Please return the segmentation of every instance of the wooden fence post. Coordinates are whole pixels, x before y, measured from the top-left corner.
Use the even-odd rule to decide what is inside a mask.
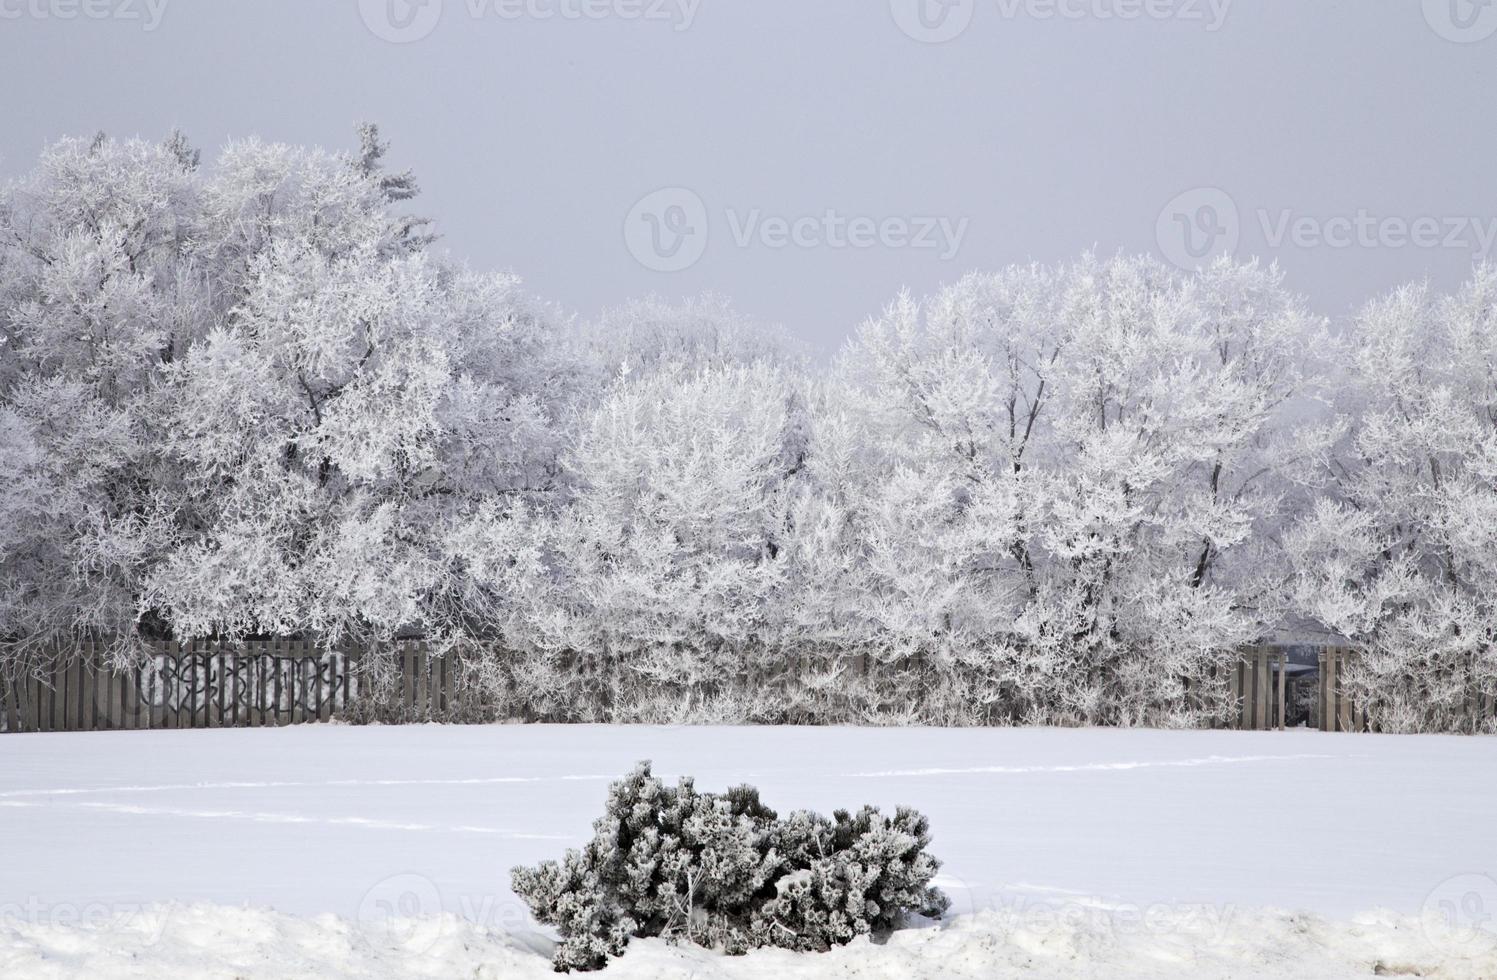
[[[1346,663],[1350,660],[1349,649],[1341,648],[1341,669],[1335,672],[1335,697],[1340,707],[1340,714],[1341,732],[1352,732],[1352,699],[1346,695],[1346,683],[1343,678],[1346,674]]]
[[[0,689],[3,693],[5,710],[6,732],[15,733],[21,730],[21,715],[18,694],[18,684],[4,675],[0,675]]]
[[[319,676],[315,659],[317,655],[315,644],[311,641],[303,640],[301,646],[301,657],[297,663],[300,694],[299,700],[302,705],[301,723],[308,723],[316,720],[316,700],[320,689]]]
[[[1268,665],[1268,657],[1266,648],[1256,646],[1253,650],[1255,679],[1254,731],[1262,731],[1267,729],[1268,692],[1269,688]]]
[[[1287,729],[1287,676],[1288,656],[1286,652],[1281,651],[1278,655],[1278,710],[1277,727],[1281,732]]]
[[[1335,724],[1334,707],[1334,699],[1335,669],[1336,665],[1335,648],[1329,647],[1321,649],[1320,656],[1321,669],[1319,698],[1320,708],[1320,727],[1322,732],[1333,732]]]
[[[34,732],[40,730],[40,686],[32,674],[28,672],[20,675],[15,679],[24,696],[25,706],[25,711],[23,719],[23,730]]]
[[[402,708],[406,713],[414,707],[414,655],[409,641],[399,641],[399,655],[402,673]]]
[[[416,698],[414,708],[416,719],[423,719],[429,709],[428,698],[428,667],[427,646],[424,640],[416,643],[414,668],[416,679]]]
[[[91,640],[86,642],[79,660],[79,672],[80,680],[78,725],[80,731],[91,731],[95,729],[94,697],[95,693],[95,665],[98,655],[96,643]]]
[[[1239,655],[1234,657],[1229,670],[1228,683],[1232,707],[1233,728],[1241,728],[1240,719],[1241,712],[1240,705],[1242,696],[1240,678],[1241,680],[1241,657]]]

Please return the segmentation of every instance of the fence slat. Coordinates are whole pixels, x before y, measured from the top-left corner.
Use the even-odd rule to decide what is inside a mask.
[[[1252,722],[1252,708],[1254,696],[1254,674],[1248,661],[1244,659],[1238,659],[1237,670],[1240,676],[1239,687],[1241,694],[1241,701],[1239,715],[1239,728],[1246,730],[1251,728]]]
[[[1353,732],[1352,725],[1352,699],[1346,695],[1346,682],[1342,681],[1346,673],[1346,662],[1349,658],[1346,649],[1341,649],[1341,665],[1335,674],[1335,698],[1341,711],[1337,716],[1341,722],[1341,732]]]
[[[414,655],[414,668],[416,679],[416,696],[414,706],[415,715],[417,719],[423,718],[428,710],[428,660],[425,643],[418,643]]]
[[[112,731],[118,728],[116,710],[119,704],[117,691],[114,682],[114,671],[110,665],[102,661],[98,665],[96,681],[96,700],[95,705],[98,717],[98,729]]]
[[[285,673],[285,681],[286,705],[287,709],[285,723],[292,725],[297,724],[297,712],[300,678],[300,664],[299,655],[301,651],[301,644],[298,640],[289,645],[288,658],[282,663]]]
[[[163,709],[162,728],[174,730],[180,727],[180,677],[181,673],[180,642],[172,641],[167,646],[162,659],[162,669],[158,677],[154,679],[159,688],[159,695]]]
[[[1260,647],[1253,650],[1253,666],[1255,677],[1254,729],[1261,732],[1267,728],[1268,692],[1269,688],[1267,651]]]
[[[331,720],[331,701],[336,691],[336,659],[333,651],[319,651],[319,658],[313,663],[317,682],[316,719],[320,724]]]
[[[263,647],[253,646],[246,649],[246,655],[250,658],[247,669],[250,688],[250,704],[248,722],[252,727],[262,727],[266,724],[264,707],[266,696],[266,678],[264,666],[265,654]]]
[[[1244,667],[1245,661],[1239,656],[1234,662],[1232,668],[1232,686],[1234,694],[1234,712],[1233,727],[1239,730],[1247,728],[1246,717],[1251,694],[1245,682],[1246,678]]]
[[[226,693],[228,686],[228,678],[225,672],[224,651],[222,645],[215,641],[206,645],[207,678],[211,694],[207,699],[207,725],[211,728],[221,727],[225,724],[226,700]]]
[[[141,685],[141,667],[137,665],[124,672],[120,677],[122,692],[121,706],[123,727],[127,730],[135,730],[143,727],[140,721],[144,718],[147,727],[149,723],[150,706]]]
[[[1277,728],[1282,731],[1287,729],[1287,676],[1288,654],[1281,651],[1278,656],[1278,705]]]
[[[100,653],[96,644],[90,642],[86,648],[85,656],[80,665],[81,686],[79,707],[80,711],[79,719],[80,729],[84,731],[92,731],[97,730],[96,694],[97,690],[97,668],[100,658]]]
[[[34,732],[40,730],[39,686],[35,678],[29,673],[24,673],[17,680],[23,695],[25,706],[23,721],[23,730]]]
[[[190,650],[192,703],[191,720],[192,728],[207,728],[211,697],[211,674],[208,659],[204,656],[202,640],[189,641]]]
[[[279,726],[283,724],[282,713],[283,685],[282,667],[283,663],[282,655],[285,651],[284,643],[277,639],[272,657],[268,665],[272,673],[271,683],[272,691],[272,717],[274,725]]]
[[[43,663],[37,667],[37,674],[33,683],[34,695],[37,706],[37,731],[49,731],[51,727],[52,693],[48,681],[50,674],[49,663]]]
[[[453,698],[452,685],[453,664],[455,655],[452,651],[446,651],[441,658],[441,700],[440,705],[441,715],[444,722],[451,723],[453,714],[452,703]]]
[[[415,656],[410,644],[406,642],[401,644],[400,655],[403,679],[402,698],[402,707],[408,711],[414,708],[414,670]]]
[[[243,705],[243,689],[241,672],[244,664],[241,658],[243,648],[242,644],[236,646],[233,650],[222,654],[226,666],[229,671],[227,679],[229,688],[229,705],[227,723],[234,727],[247,727],[248,717]]]
[[[67,731],[67,680],[68,664],[65,656],[60,653],[53,666],[52,673],[51,702],[51,731]]]
[[[78,704],[80,689],[79,658],[75,653],[66,659],[63,669],[63,730],[70,732],[78,730]]]
[[[111,695],[109,714],[111,730],[123,730],[127,728],[129,719],[133,710],[138,712],[140,705],[137,694],[136,699],[130,700],[133,693],[128,683],[127,671],[111,669],[110,673]]]
[[[301,656],[297,663],[301,683],[300,687],[302,710],[302,723],[315,721],[317,673],[313,659],[315,652],[311,643],[304,640],[302,647]]]
[[[1335,705],[1334,694],[1336,661],[1335,648],[1327,648],[1321,652],[1320,659],[1321,665],[1320,688],[1320,727],[1323,732],[1333,732],[1335,725]]]
[[[19,684],[0,674],[0,688],[4,693],[4,701],[7,732],[14,733],[21,730],[21,714],[18,694]]]

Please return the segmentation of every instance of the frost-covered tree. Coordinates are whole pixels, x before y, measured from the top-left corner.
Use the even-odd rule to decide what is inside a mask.
[[[495,501],[455,541],[473,578],[497,595],[523,599],[509,630],[514,644],[537,654],[521,683],[536,691],[542,711],[597,711],[608,706],[636,716],[692,711],[724,695],[771,639],[778,606],[785,602],[781,553],[789,494],[801,458],[799,378],[774,365],[762,362],[746,366],[697,368],[668,364],[643,377],[621,374],[597,406],[583,418],[561,462],[572,494],[566,506],[545,511]]]
[[[550,311],[526,295],[512,276],[476,276],[429,259],[412,243],[410,225],[389,215],[388,203],[408,195],[361,159],[248,142],[229,147],[208,189],[215,250],[234,298],[215,329],[169,372],[172,411],[179,421],[167,436],[167,451],[186,465],[188,511],[179,543],[147,579],[144,601],[190,636],[207,632],[312,633],[327,641],[388,637],[405,628],[440,630],[454,625],[444,524],[489,496],[545,492],[556,473],[552,413],[568,395],[568,368]]]
[[[840,497],[866,553],[871,579],[851,579],[879,613],[891,650],[923,650],[957,671],[981,670],[980,692],[1008,715],[1033,720],[1191,723],[1222,710],[1221,685],[1208,682],[1214,667],[1263,630],[1268,612],[1258,531],[1273,523],[1283,503],[1276,471],[1288,457],[1286,404],[1301,391],[1305,343],[1317,325],[1282,288],[1277,271],[1222,262],[1196,276],[1181,276],[1150,260],[1087,258],[1072,267],[1019,269],[969,278],[922,305],[905,296],[861,331],[844,362],[849,410],[878,434],[857,436],[883,455],[862,479],[849,467]]]
[[[1384,729],[1402,731],[1471,730],[1481,698],[1497,696],[1497,604],[1490,590],[1497,564],[1497,268],[1483,265],[1456,295],[1437,295],[1427,284],[1404,287],[1368,305],[1341,339],[1337,360],[1343,369],[1334,388],[1343,438],[1304,473],[1313,488],[1324,495],[1287,537],[1298,608],[1306,615],[1356,641],[1364,654],[1343,679]]]
[[[556,415],[577,395],[583,375],[552,311],[524,293],[514,276],[478,276],[425,256],[425,224],[394,209],[416,192],[411,176],[383,171],[384,143],[366,126],[360,153],[347,155],[251,141],[232,144],[207,168],[178,136],[162,144],[64,141],[49,149],[35,172],[6,190],[0,215],[0,437],[6,440],[0,636],[44,640],[80,630],[127,638],[139,629],[187,635],[259,633],[378,638],[405,628],[461,630],[465,609],[443,545],[446,524],[490,497],[548,493],[558,475]]]
[[[803,371],[807,362],[805,353],[781,328],[759,322],[735,310],[727,299],[710,293],[672,304],[655,295],[608,310],[581,330],[583,342],[596,371],[599,392],[621,372],[636,378],[664,369],[686,371],[748,365],[761,362]]]
[[[64,140],[46,149],[36,169],[0,194],[0,639],[19,645],[79,632],[114,634],[130,630],[138,617],[139,577],[165,546],[179,490],[176,468],[157,451],[162,422],[158,388],[165,372],[212,324],[214,301],[210,277],[190,258],[202,214],[196,155],[176,135],[166,143]]]

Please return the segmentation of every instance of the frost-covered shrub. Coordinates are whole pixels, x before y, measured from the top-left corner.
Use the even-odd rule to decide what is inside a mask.
[[[540,922],[558,928],[562,938],[554,957],[558,970],[600,969],[609,957],[621,955],[630,938],[663,937],[739,954],[753,947],[771,946],[802,951],[822,951],[862,935],[885,935],[911,913],[937,917],[947,909],[947,898],[930,885],[940,863],[924,849],[929,844],[928,821],[915,811],[902,808],[891,818],[868,806],[854,815],[838,810],[831,820],[812,812],[796,812],[783,820],[761,803],[756,788],[742,785],[723,794],[699,793],[689,777],[672,789],[652,775],[647,761],[611,787],[605,815],[596,822],[594,838],[581,850],[569,850],[563,861],[513,869],[512,886]]]

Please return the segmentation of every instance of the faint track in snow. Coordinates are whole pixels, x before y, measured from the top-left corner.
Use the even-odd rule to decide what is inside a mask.
[[[564,835],[530,833],[508,829],[464,825],[450,826],[355,817],[323,817],[294,814],[232,810],[215,810],[141,806],[132,804],[100,802],[70,802],[19,800],[0,800],[0,808],[51,809],[83,809],[144,816],[168,816],[201,819],[242,820],[265,823],[363,827],[368,829],[416,832],[467,833],[493,835],[516,840],[545,840],[568,841],[574,838]]]
[[[494,785],[580,781],[610,781],[619,777],[607,775],[565,775],[526,777],[485,777],[442,779],[349,779],[318,781],[261,781],[207,782],[151,785],[128,785],[70,788],[29,789],[0,792],[0,800],[37,797],[55,797],[117,793],[140,793],[206,790],[375,787]]]
[[[1183,768],[1219,765],[1308,760],[1327,760],[1347,757],[1327,754],[1293,754],[1289,755],[1216,756],[1171,760],[1145,761],[1130,761],[1110,763],[1089,763],[1043,766],[1001,766],[958,768],[936,768],[878,771],[849,774],[850,778],[905,778],[956,775],[1012,775],[1087,772],[1108,772],[1155,768]]]

